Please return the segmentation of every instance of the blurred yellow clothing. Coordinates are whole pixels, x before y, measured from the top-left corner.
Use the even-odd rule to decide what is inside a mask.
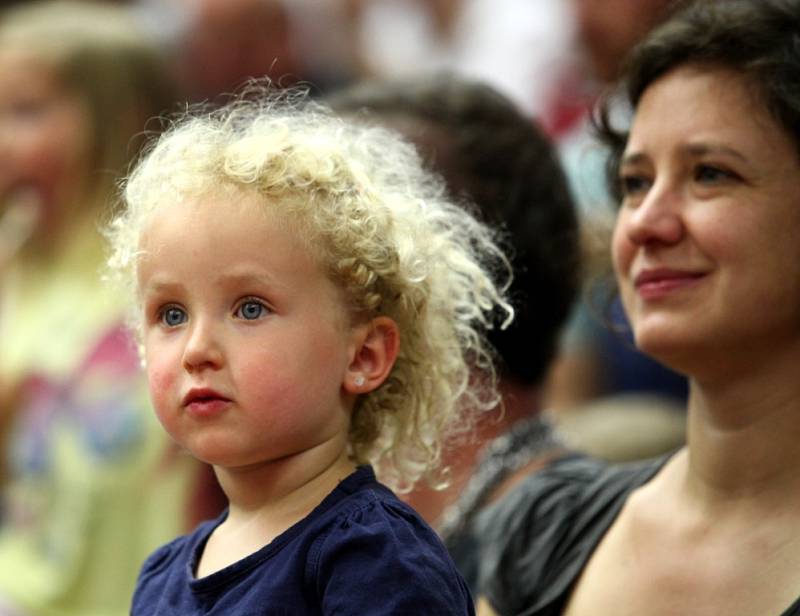
[[[100,332],[118,323],[125,308],[122,297],[101,281],[103,248],[99,238],[88,235],[85,240],[74,240],[64,252],[44,263],[34,262],[19,264],[0,276],[0,378],[5,383],[15,383],[32,370],[54,376],[66,376],[80,360]]]
[[[0,306],[0,379],[20,389],[6,451],[10,480],[3,493],[3,507],[0,522],[0,604],[7,602],[29,615],[111,616],[128,614],[131,594],[141,562],[155,547],[185,531],[186,506],[197,463],[177,452],[159,425],[148,401],[146,384],[133,340],[123,327],[123,299],[100,282],[100,250],[97,242],[78,242],[44,273],[33,268],[9,272],[4,276]]]

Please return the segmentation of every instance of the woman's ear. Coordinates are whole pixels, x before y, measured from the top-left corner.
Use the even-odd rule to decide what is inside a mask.
[[[355,331],[355,347],[352,360],[346,372],[343,384],[345,391],[352,394],[361,394],[370,392],[377,388],[386,380],[396,360],[400,345],[399,330],[394,320],[384,315],[373,319],[368,322],[357,327]]]

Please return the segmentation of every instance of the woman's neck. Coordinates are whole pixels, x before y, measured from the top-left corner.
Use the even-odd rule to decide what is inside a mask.
[[[800,381],[795,374],[800,355],[800,349],[783,353],[781,357],[777,352],[765,361],[753,361],[739,374],[720,379],[691,382],[688,421],[688,463],[686,488],[708,505],[751,501],[765,508],[787,503],[787,494],[797,494],[800,502]]]

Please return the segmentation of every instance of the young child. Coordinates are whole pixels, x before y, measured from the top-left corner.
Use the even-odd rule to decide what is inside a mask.
[[[111,224],[111,268],[136,289],[136,319],[155,408],[167,432],[194,456],[212,464],[231,505],[220,518],[159,549],[144,564],[133,600],[132,614],[473,614],[469,593],[438,538],[417,513],[376,480],[372,467],[391,485],[407,486],[435,472],[445,431],[464,408],[491,407],[497,399],[490,353],[481,333],[500,316],[507,322],[512,312],[494,275],[508,266],[489,229],[448,199],[443,182],[425,172],[413,148],[387,131],[345,123],[301,93],[259,93],[211,113],[189,113],[158,140],[124,185],[124,210]],[[475,365],[487,378],[475,378]]]

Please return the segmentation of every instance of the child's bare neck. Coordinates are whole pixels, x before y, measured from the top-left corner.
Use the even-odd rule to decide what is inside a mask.
[[[296,456],[245,470],[217,469],[218,478],[229,500],[229,516],[209,537],[196,571],[196,577],[200,578],[220,570],[257,551],[271,542],[279,535],[304,518],[345,478],[355,469],[354,463],[344,454],[322,465],[314,465],[304,456]]]

